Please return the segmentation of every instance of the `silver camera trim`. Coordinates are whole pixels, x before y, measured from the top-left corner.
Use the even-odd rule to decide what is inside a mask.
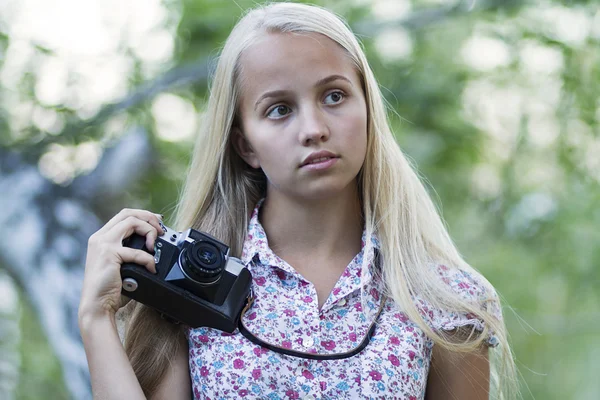
[[[207,283],[199,282],[188,275],[182,267],[181,258],[182,251],[180,251],[177,262],[180,270],[186,278],[202,286],[209,286],[218,282],[225,271],[235,276],[239,276],[246,267],[239,258],[232,257],[227,254],[224,255],[226,264],[222,273],[214,281]],[[185,241],[191,244],[196,241],[188,235],[190,231],[188,228],[186,236],[183,232],[179,232],[166,226],[161,221],[161,225],[165,233],[159,236],[162,240],[179,248],[182,241]],[[160,261],[160,255],[158,255],[158,259],[155,257],[156,264]]]

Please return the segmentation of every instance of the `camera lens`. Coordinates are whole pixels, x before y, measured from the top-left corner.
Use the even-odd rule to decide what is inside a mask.
[[[219,278],[224,266],[223,257],[218,248],[214,245],[208,242],[202,241],[192,243],[188,248],[182,250],[181,265],[185,273],[191,278],[199,283],[208,284],[216,282]]]

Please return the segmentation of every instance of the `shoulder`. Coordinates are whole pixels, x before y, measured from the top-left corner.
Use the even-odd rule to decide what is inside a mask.
[[[475,270],[466,270],[461,268],[453,267],[441,264],[436,264],[431,266],[435,274],[456,294],[462,299],[471,302],[487,302],[485,301],[498,302],[498,297],[496,291],[486,278]]]
[[[501,304],[496,290],[484,276],[472,269],[468,270],[439,264],[432,266],[432,272],[439,277],[444,287],[449,288],[447,298],[442,298],[443,307],[432,307],[426,302],[420,302],[420,310],[422,314],[436,331],[452,331],[465,327],[471,327],[481,332],[488,328],[492,319],[498,322],[503,321]],[[498,339],[493,331],[488,331],[487,343],[491,346],[498,345]]]

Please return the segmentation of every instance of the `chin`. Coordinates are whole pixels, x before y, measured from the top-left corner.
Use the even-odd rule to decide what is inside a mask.
[[[358,187],[355,180],[348,182],[343,182],[327,183],[323,182],[307,190],[300,195],[308,200],[315,201],[332,200],[341,196],[350,197],[358,196]]]

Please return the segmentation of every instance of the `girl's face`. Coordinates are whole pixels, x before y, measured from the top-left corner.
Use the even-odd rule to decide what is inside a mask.
[[[245,51],[241,58],[241,94],[239,106],[241,127],[234,129],[234,144],[239,155],[252,167],[261,168],[267,177],[268,185],[267,192],[269,196],[280,195],[296,199],[321,199],[340,194],[356,195],[355,179],[365,160],[367,141],[367,108],[359,76],[354,65],[343,49],[331,39],[319,34],[303,34],[275,33],[265,35]]]

